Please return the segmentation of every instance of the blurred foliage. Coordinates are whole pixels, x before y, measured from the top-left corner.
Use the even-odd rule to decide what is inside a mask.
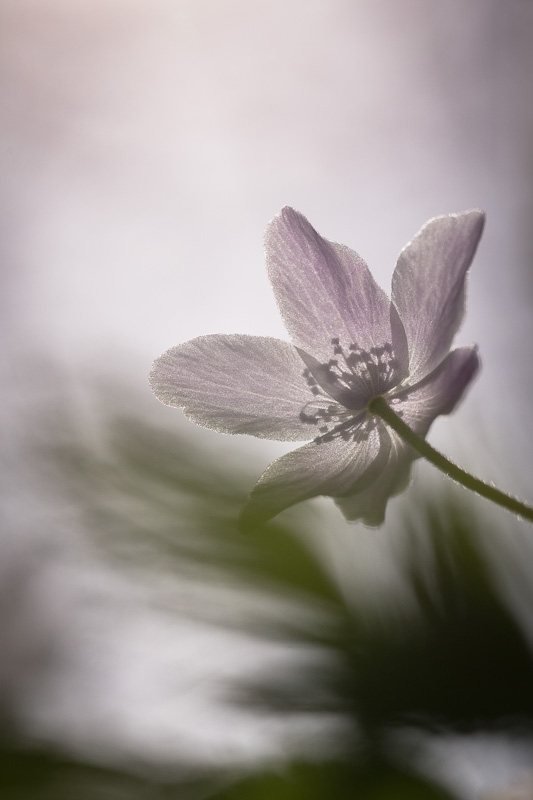
[[[181,792],[186,790],[186,786],[171,787],[171,794],[167,793],[164,786],[147,778],[92,763],[47,750],[23,747],[22,742],[20,747],[16,749],[11,745],[6,744],[0,751],[0,796],[8,800],[138,800],[162,800],[166,797],[176,798],[182,796]]]
[[[253,485],[254,475],[222,448],[214,457],[207,437],[203,448],[194,441],[192,428],[185,434],[152,424],[139,413],[127,413],[115,388],[88,435],[70,403],[39,410],[40,442],[29,443],[35,469],[42,471],[49,493],[67,499],[104,555],[122,569],[141,570],[154,576],[173,575],[175,580],[229,594],[226,603],[197,603],[180,611],[263,640],[300,648],[293,667],[250,676],[245,685],[226,687],[228,702],[285,719],[308,715],[313,722],[324,718],[328,741],[322,761],[314,748],[307,761],[294,753],[274,769],[258,764],[256,773],[208,769],[193,783],[170,784],[25,748],[14,735],[8,739],[0,761],[1,798],[116,798],[211,797],[217,800],[282,800],[356,797],[365,800],[436,800],[454,797],[429,774],[421,774],[417,749],[402,747],[404,731],[433,732],[511,731],[533,743],[533,656],[524,622],[511,605],[499,575],[506,564],[526,605],[533,599],[524,571],[491,526],[473,513],[472,506],[452,492],[434,496],[411,490],[401,518],[395,519],[396,541],[388,550],[401,577],[400,585],[369,598],[350,590],[324,556],[320,539],[307,530],[312,505],[263,527],[242,528],[237,521],[246,490]],[[341,553],[345,574],[349,574],[353,548]],[[322,542],[328,538],[328,516],[323,516]],[[338,720],[338,733],[332,733],[331,720]],[[353,525],[354,538],[362,530]]]
[[[243,779],[226,790],[210,795],[215,800],[292,800],[320,800],[327,798],[370,800],[453,800],[454,795],[429,780],[377,758],[367,763],[351,763],[347,760],[334,762],[308,763],[293,763],[284,770],[256,775]]]

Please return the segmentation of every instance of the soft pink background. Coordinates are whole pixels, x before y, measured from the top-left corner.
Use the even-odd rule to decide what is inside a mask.
[[[532,259],[533,3],[522,0],[255,0],[3,0],[0,11],[1,105],[1,231],[4,376],[15,403],[25,357],[43,354],[78,374],[93,370],[125,376],[157,418],[179,426],[178,414],[151,402],[145,380],[152,359],[169,346],[210,331],[285,336],[264,271],[262,241],[265,224],[286,203],[303,211],[322,234],[358,249],[387,289],[398,251],[429,216],[479,206],[488,212],[487,228],[470,279],[468,315],[457,342],[478,342],[484,369],[464,404],[452,420],[438,420],[430,438],[453,456],[482,475],[533,500],[530,482],[533,301]],[[189,714],[179,718],[166,707],[166,694],[138,699],[141,686],[157,684],[158,659],[139,661],[133,632],[100,669],[126,694],[109,709],[95,687],[80,741],[102,734],[102,719],[113,719],[113,735],[145,748],[152,726],[165,746],[185,732],[194,739],[216,729],[209,704],[191,689]],[[44,728],[73,731],[75,716],[65,692],[60,703],[41,712]],[[284,446],[244,439],[231,445],[263,465]],[[229,745],[246,750],[251,740],[248,729],[235,726]],[[132,662],[148,673],[123,683],[118,665]],[[202,641],[194,631],[189,671],[193,685]],[[204,443],[220,448],[218,434],[202,433]]]

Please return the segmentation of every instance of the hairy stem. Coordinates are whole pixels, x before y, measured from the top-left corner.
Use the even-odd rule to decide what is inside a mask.
[[[529,521],[533,523],[533,509],[517,499],[497,489],[493,486],[473,476],[452,462],[431,446],[426,440],[415,433],[391,408],[383,397],[377,397],[370,402],[369,409],[375,414],[379,416],[407,443],[442,472],[466,488],[484,497]]]

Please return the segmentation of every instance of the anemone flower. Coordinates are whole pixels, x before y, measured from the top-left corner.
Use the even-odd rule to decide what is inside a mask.
[[[266,519],[303,500],[320,495],[332,496],[348,520],[362,520],[371,526],[382,523],[388,499],[406,487],[412,462],[418,454],[369,407],[376,398],[383,398],[410,429],[423,438],[436,416],[452,412],[480,366],[475,346],[449,350],[464,313],[466,275],[482,232],[485,216],[478,210],[432,218],[401,252],[392,278],[392,301],[375,282],[364,260],[348,247],[323,239],[300,213],[286,207],[268,226],[266,237],[267,266],[272,286],[292,344],[270,337],[218,334],[199,337],[167,350],[154,364],[150,379],[154,393],[164,404],[180,407],[195,423],[226,433],[241,433],[280,440],[313,440],[272,462],[253,489],[244,514]]]

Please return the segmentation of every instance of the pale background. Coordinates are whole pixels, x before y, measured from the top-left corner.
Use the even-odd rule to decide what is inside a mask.
[[[530,479],[533,314],[532,305],[533,4],[527,0],[267,0],[68,0],[1,0],[0,11],[2,137],[0,146],[3,352],[10,438],[18,407],[27,403],[27,359],[43,355],[76,377],[95,371],[125,379],[143,412],[179,427],[179,412],[163,408],[151,399],[146,380],[151,361],[164,349],[199,334],[228,331],[286,337],[264,271],[262,237],[266,223],[285,204],[300,209],[323,235],[358,249],[387,289],[397,253],[429,216],[478,206],[488,211],[486,231],[471,274],[467,317],[457,342],[478,342],[484,369],[457,415],[436,423],[430,439],[483,476],[533,501]],[[199,687],[198,666],[214,641],[195,630],[184,633],[178,658],[184,686],[178,712],[168,706],[161,647],[172,637],[160,620],[146,618],[146,633],[158,646],[139,646],[141,619],[130,612],[122,636],[99,666],[104,676],[121,694],[88,686],[85,722],[79,731],[70,703],[79,697],[75,669],[70,698],[62,683],[60,703],[43,704],[38,716],[43,730],[97,743],[104,727],[117,747],[196,748],[196,740],[217,739],[217,715]],[[216,433],[202,432],[202,442],[216,454],[225,445],[262,467],[285,446],[255,440],[223,441]],[[227,732],[225,748],[269,747],[271,731],[251,733],[244,724]],[[78,580],[61,568],[50,579],[59,594],[78,597]],[[128,608],[132,587],[113,587]],[[8,506],[12,519],[20,513],[16,491]],[[124,663],[138,664],[124,684]],[[88,569],[91,592],[100,579]],[[160,687],[154,696],[146,696],[147,685]],[[107,643],[105,629],[92,633]],[[87,641],[73,648],[84,655]]]

